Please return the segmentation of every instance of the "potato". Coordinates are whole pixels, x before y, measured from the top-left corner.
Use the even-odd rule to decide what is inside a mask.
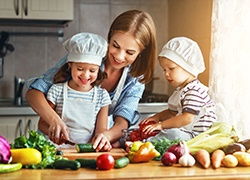
[[[222,164],[226,167],[230,167],[228,168],[235,167],[238,165],[238,161],[236,157],[231,154],[229,154],[225,156],[224,157],[222,160]]]
[[[246,152],[242,152],[238,151],[238,152],[233,153],[233,157],[234,156],[237,158],[238,162],[239,165],[244,166],[250,166],[250,154]]]

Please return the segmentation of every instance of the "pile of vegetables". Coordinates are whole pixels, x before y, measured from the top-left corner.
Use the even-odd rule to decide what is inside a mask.
[[[57,156],[56,155],[56,148],[54,144],[50,143],[51,142],[47,140],[44,135],[40,134],[39,134],[35,131],[29,131],[29,136],[28,138],[23,135],[15,139],[13,144],[11,144],[11,149],[31,148],[37,149],[40,153],[41,152],[42,157],[41,161],[37,164],[27,165],[24,166],[24,168],[31,168],[36,169],[41,168],[41,169],[50,167],[54,162],[56,160],[61,157]]]
[[[217,149],[223,148],[233,143],[238,141],[239,139],[233,126],[225,122],[217,122],[212,125],[210,129],[200,134],[194,138],[186,142],[189,148],[191,154],[193,155],[198,151],[201,149],[205,149],[206,150],[210,153]]]
[[[0,136],[0,173],[4,173],[13,172],[21,169],[22,168],[22,164],[20,163],[13,163],[12,160],[12,154],[10,149],[10,145],[6,138],[5,138],[2,136]]]

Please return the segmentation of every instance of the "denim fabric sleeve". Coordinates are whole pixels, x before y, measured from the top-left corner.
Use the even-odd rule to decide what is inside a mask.
[[[129,124],[132,125],[136,124],[139,118],[137,118],[135,117],[139,114],[138,110],[137,112],[139,100],[141,99],[145,86],[145,85],[139,82],[138,81],[138,80],[134,78],[131,78],[129,83],[126,84],[119,98],[116,106],[113,113],[113,117],[119,116],[123,117],[128,120]]]
[[[67,55],[60,59],[56,65],[48,70],[43,76],[36,78],[35,79],[31,84],[29,87],[29,89],[36,89],[44,93],[44,94],[48,94],[47,93],[49,89],[53,83],[53,78],[55,74],[61,66],[65,64],[67,60]]]

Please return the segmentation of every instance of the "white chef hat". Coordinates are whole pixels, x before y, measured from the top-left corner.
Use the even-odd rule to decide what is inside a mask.
[[[67,40],[63,43],[64,48],[68,51],[69,55],[68,56],[68,62],[79,62],[86,63],[95,64],[100,66],[103,58],[105,57],[107,50],[107,43],[105,39],[100,36],[96,34],[88,33],[82,32],[84,33],[79,33],[73,36]]]
[[[159,55],[159,57],[165,57],[169,59],[180,66],[187,71],[197,77],[199,75],[198,74],[202,73],[205,69],[204,61],[202,53],[197,43],[194,41],[188,38],[184,37],[176,37],[167,42],[163,47]]]

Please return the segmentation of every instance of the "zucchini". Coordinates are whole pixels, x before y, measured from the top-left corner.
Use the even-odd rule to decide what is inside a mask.
[[[115,162],[115,166],[113,167],[118,168],[122,168],[128,165],[129,164],[129,160],[128,157],[121,157],[123,158],[116,159]]]
[[[15,163],[13,164],[0,164],[0,173],[4,173],[13,172],[21,169],[22,168],[22,164],[20,163]]]
[[[80,168],[81,166],[80,162],[73,160],[59,159],[61,160],[57,160],[53,163],[53,167],[56,169],[67,169],[76,170]]]
[[[76,158],[78,159],[74,159],[79,162],[80,162],[82,168],[83,167],[95,169],[97,168],[96,161],[96,159],[92,159],[80,158]]]
[[[93,149],[93,145],[91,143],[88,143],[84,144],[76,144],[76,149],[78,153],[93,152],[95,152],[95,149]]]

